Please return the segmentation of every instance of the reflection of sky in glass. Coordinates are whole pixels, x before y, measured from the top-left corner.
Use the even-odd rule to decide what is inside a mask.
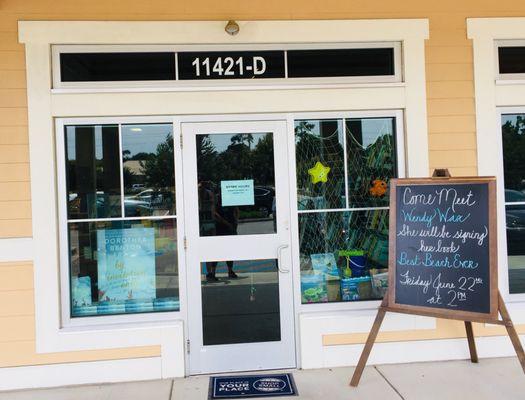
[[[393,129],[392,118],[364,118],[359,120],[361,124],[362,136],[362,142],[360,145],[365,148],[375,143],[378,137],[385,135],[393,135]],[[320,126],[322,122],[335,121],[333,120],[299,120],[295,121],[295,128],[297,128],[301,122],[306,122],[310,125],[313,125],[309,133],[318,137],[320,136]],[[339,140],[342,144],[342,127],[343,119],[337,120],[338,124],[338,132]],[[356,120],[354,119],[346,119],[349,120]],[[327,133],[325,132],[325,138]]]
[[[76,126],[66,126],[67,142],[67,150],[68,160],[76,160],[75,134]],[[95,156],[97,160],[102,160],[103,155],[102,142],[102,126],[94,126],[95,130]]]
[[[251,148],[254,149],[255,147],[267,134],[266,132],[262,133],[231,133],[213,134],[209,134],[208,136],[216,151],[221,152],[225,151],[232,143],[231,140],[232,137],[238,135],[244,135],[251,134],[253,138],[253,142],[251,144]],[[247,141],[243,142],[247,145]]]
[[[392,129],[392,121],[390,118],[386,119],[383,118],[379,119],[361,119],[362,135],[362,146],[366,148],[375,142],[380,136],[393,134]]]
[[[166,140],[167,136],[172,133],[172,124],[150,124],[146,125],[122,125],[122,142],[123,150],[130,150],[129,158],[140,152],[151,153],[155,153],[158,145]],[[76,160],[75,134],[76,126],[66,126],[67,144],[67,150],[68,160]],[[95,156],[97,160],[102,160],[103,156],[102,125],[89,126],[94,129],[95,135]]]
[[[140,152],[149,153],[156,153],[157,146],[161,143],[165,141],[168,135],[172,134],[172,124],[150,124],[148,125],[122,125],[122,145],[123,151],[128,150],[130,152],[129,158]]]
[[[333,132],[333,135],[337,133],[340,144],[343,142],[343,137],[342,139],[343,133],[342,126],[343,120],[336,120],[324,119],[322,120],[299,120],[295,121],[295,127],[297,128],[301,122],[305,122],[309,125],[313,125],[313,126],[309,133],[317,137],[321,136],[320,135],[320,129],[321,123],[326,124],[324,123],[331,122],[337,122],[337,130]],[[326,139],[331,136],[331,133],[325,132],[324,138]],[[326,127],[325,130],[326,132]]]

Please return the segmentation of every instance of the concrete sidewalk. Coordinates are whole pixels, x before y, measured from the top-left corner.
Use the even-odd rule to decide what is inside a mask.
[[[349,388],[348,383],[354,369],[353,367],[312,370],[297,370],[292,372],[299,392],[299,397],[278,397],[283,399],[318,400],[359,400],[364,399],[397,400],[401,399],[410,400],[471,400],[520,400],[525,399],[525,376],[516,358],[501,358],[499,359],[482,359],[479,364],[473,364],[468,361],[456,361],[372,366],[366,368],[358,388]],[[209,376],[199,376],[182,379],[83,386],[0,393],[0,400],[187,400],[207,400],[208,394]]]

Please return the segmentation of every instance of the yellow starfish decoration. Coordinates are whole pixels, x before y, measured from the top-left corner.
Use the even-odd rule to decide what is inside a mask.
[[[309,175],[311,176],[311,180],[313,184],[320,182],[326,183],[328,178],[328,174],[331,168],[323,165],[321,162],[317,161],[314,167],[308,170]]]

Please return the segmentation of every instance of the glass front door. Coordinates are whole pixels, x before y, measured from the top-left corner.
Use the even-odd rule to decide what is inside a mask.
[[[289,222],[288,174],[286,128],[286,121],[252,121],[246,122],[182,123],[184,172],[184,189],[187,236],[188,316],[190,374],[232,371],[284,368],[295,367],[294,323]]]

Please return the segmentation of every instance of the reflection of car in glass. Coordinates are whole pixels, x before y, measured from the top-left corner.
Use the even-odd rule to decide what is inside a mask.
[[[162,204],[164,199],[164,197],[163,192],[158,191],[153,189],[146,189],[131,197],[128,198],[143,201],[148,203],[151,205]]]
[[[257,209],[263,211],[267,216],[272,213],[272,209],[275,192],[273,188],[264,186],[254,186],[254,204]]]
[[[147,215],[151,215],[152,210],[150,206],[147,202],[131,199],[126,197],[124,200],[125,216],[130,217]],[[105,210],[104,206],[105,200],[105,195],[97,193],[97,215],[101,216],[105,215]],[[121,206],[118,203],[116,206],[117,207]],[[113,212],[111,215],[115,215]]]
[[[145,184],[133,184],[131,188],[132,191],[134,192],[138,192],[144,189],[145,189]]]
[[[525,204],[506,205],[506,217],[507,239],[507,247],[508,255],[521,255],[525,254]],[[525,193],[515,190],[505,189],[505,202],[525,202]]]
[[[106,199],[112,197],[100,191],[96,193],[96,216],[99,217],[115,216],[120,214],[120,202],[118,201],[106,205]],[[151,206],[146,202],[134,199],[124,198],[124,204],[126,216],[132,216],[151,215]],[[69,208],[74,214],[78,214],[80,211],[80,198],[77,193],[70,193],[68,196],[70,205]]]
[[[298,194],[298,207],[300,210],[319,209],[323,209],[328,208],[326,200],[324,196],[311,196]]]
[[[505,202],[525,202],[525,193],[524,193],[520,191],[508,189],[505,189]]]

